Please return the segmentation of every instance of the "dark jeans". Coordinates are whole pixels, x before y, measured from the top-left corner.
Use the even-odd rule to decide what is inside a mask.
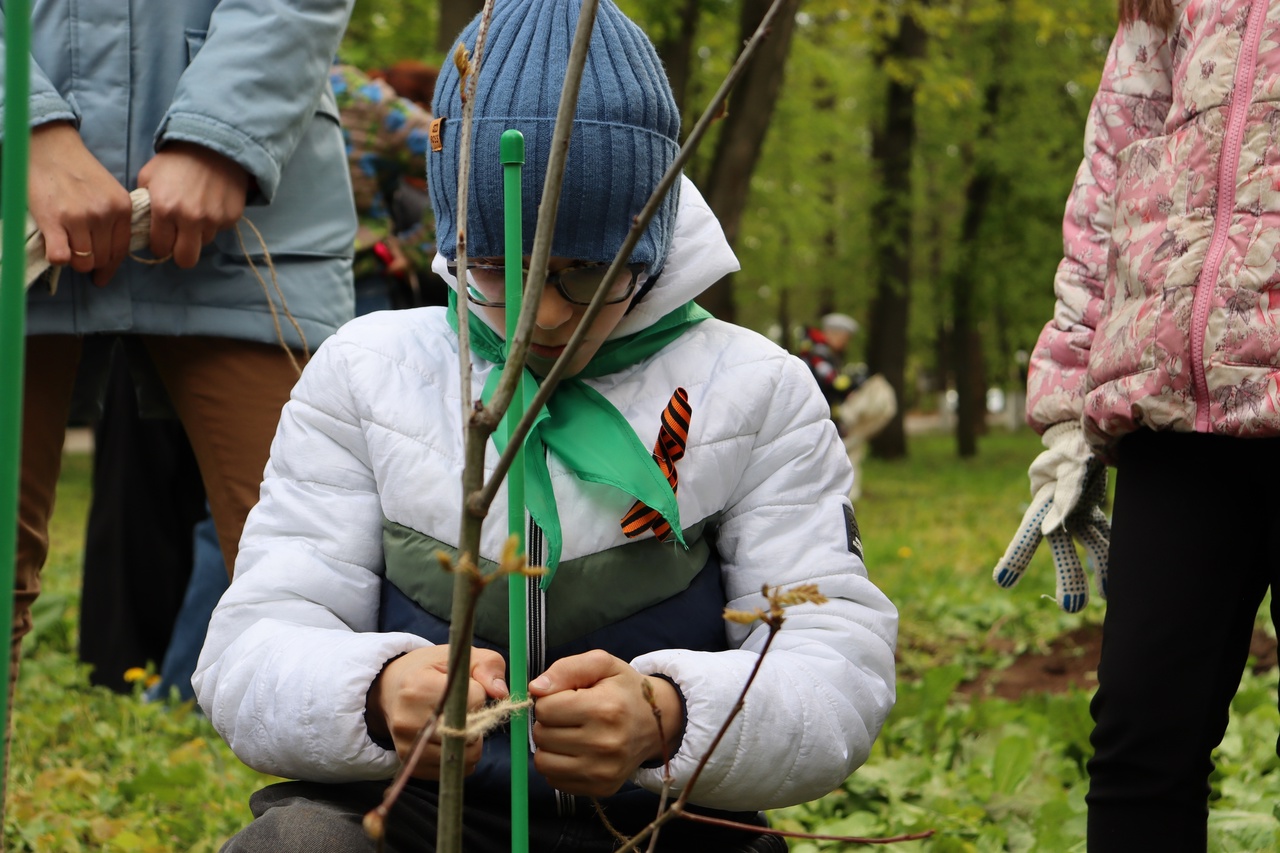
[[[1240,439],[1198,434],[1141,431],[1123,439],[1119,447],[1107,605],[1097,693],[1092,701],[1094,757],[1089,761],[1088,846],[1091,853],[1144,850],[1205,851],[1211,754],[1225,733],[1230,704],[1247,660],[1254,620],[1266,592],[1280,577],[1280,439]],[[1272,622],[1280,612],[1280,600],[1272,596]]]
[[[387,782],[336,784],[286,782],[264,788],[253,795],[250,804],[256,820],[222,847],[222,853],[316,853],[332,851],[373,853],[377,848],[361,829],[364,815],[381,801]],[[787,845],[777,837],[733,831],[677,819],[661,829],[658,850],[670,853],[785,853]],[[411,785],[406,788],[386,822],[386,853],[430,853],[435,850],[437,798],[429,786]],[[590,812],[572,819],[530,817],[530,853],[610,853],[621,845]],[[464,813],[463,849],[470,853],[510,853],[510,817],[504,801],[501,810],[491,810],[468,800]]]
[[[207,517],[195,526],[191,577],[187,585],[183,601],[173,626],[169,643],[160,668],[160,681],[147,691],[146,697],[151,701],[168,699],[175,688],[179,702],[195,699],[191,682],[206,635],[212,612],[229,585],[228,573],[220,550],[213,517]]]

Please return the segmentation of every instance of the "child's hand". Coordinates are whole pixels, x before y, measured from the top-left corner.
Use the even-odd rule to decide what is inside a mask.
[[[404,760],[409,756],[417,733],[440,705],[447,681],[448,646],[440,645],[417,649],[389,662],[374,681],[369,691],[366,706],[366,720],[371,733],[379,737],[391,739],[399,756]],[[471,676],[468,688],[468,711],[478,710],[489,699],[505,698],[509,693],[503,678],[505,665],[501,655],[491,650],[473,649],[471,653]],[[414,776],[425,779],[438,779],[441,754],[441,737],[437,732],[430,740],[413,772]],[[482,740],[468,743],[465,754],[466,772],[472,773],[482,754]]]
[[[533,738],[538,748],[534,755],[535,766],[555,788],[572,794],[602,797],[615,793],[643,762],[664,759],[664,748],[652,710],[644,696],[642,685],[648,679],[653,689],[655,701],[662,712],[663,730],[669,737],[683,729],[681,700],[675,688],[664,679],[645,677],[623,660],[599,650],[558,660],[528,686],[530,694],[535,700]]]

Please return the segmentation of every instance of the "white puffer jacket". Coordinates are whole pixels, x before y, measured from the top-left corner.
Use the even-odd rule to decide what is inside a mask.
[[[318,350],[283,412],[258,504],[248,518],[233,582],[214,615],[194,680],[200,705],[242,760],[261,771],[318,782],[388,778],[397,767],[396,755],[371,741],[363,717],[366,692],[388,659],[426,644],[418,635],[377,633],[384,520],[457,541],[462,437],[456,337],[439,308],[374,314],[349,324]],[[762,606],[761,587],[816,582],[830,603],[792,608],[736,723],[697,784],[695,803],[736,810],[770,808],[817,798],[837,786],[865,759],[894,699],[895,608],[867,577],[848,499],[852,472],[823,398],[802,363],[757,334],[708,319],[643,363],[588,383],[610,400],[649,444],[674,386],[687,389],[693,414],[686,456],[679,462],[679,510],[684,526],[706,520],[721,561],[727,607],[749,610]],[[677,789],[686,782],[743,686],[767,632],[758,624],[727,627],[730,651],[657,650],[632,661],[640,672],[666,674],[678,684],[688,705],[684,743],[671,761]],[[614,334],[624,335],[645,327],[737,267],[720,228],[695,188],[685,181],[672,255],[659,282]],[[634,499],[609,487],[581,483],[552,457],[549,462],[564,533],[564,561],[626,544],[618,523]],[[485,525],[482,556],[496,557],[505,538],[505,493]],[[633,781],[658,791],[662,770],[641,769]],[[472,386],[478,394],[492,365],[477,362]]]

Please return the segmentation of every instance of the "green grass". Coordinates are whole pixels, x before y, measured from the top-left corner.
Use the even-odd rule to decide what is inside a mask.
[[[901,617],[899,701],[868,763],[842,787],[820,801],[774,814],[781,825],[829,834],[881,836],[935,828],[936,837],[890,848],[910,851],[1082,850],[1089,722],[1086,692],[1029,697],[1015,703],[993,698],[965,699],[955,687],[985,669],[1003,667],[1021,650],[1041,649],[1063,632],[1103,618],[1100,602],[1071,617],[1052,602],[1053,568],[1046,554],[1038,554],[1020,587],[1002,592],[989,578],[1028,502],[1026,468],[1040,447],[1034,434],[994,433],[983,440],[977,460],[957,460],[949,437],[914,437],[906,461],[868,461],[858,516],[871,575],[899,606]],[[213,851],[248,819],[247,796],[270,779],[244,768],[191,706],[164,707],[90,686],[75,653],[81,551],[88,496],[88,458],[68,455],[52,532],[54,546],[37,609],[36,631],[27,643],[17,701],[5,838],[9,851]],[[1273,748],[1280,725],[1274,673],[1245,677],[1232,709],[1231,729],[1216,756],[1210,849],[1233,852],[1280,849],[1276,804],[1280,799],[1280,765]],[[849,849],[838,844],[794,843],[796,853]]]
[[[1019,586],[1004,592],[990,579],[994,565],[1007,547],[1029,503],[1028,464],[1042,448],[1034,433],[997,431],[982,440],[978,458],[958,460],[951,438],[939,435],[913,437],[908,459],[892,462],[870,459],[864,466],[864,493],[856,508],[868,567],[873,579],[899,607],[901,675],[909,677],[945,663],[960,663],[971,678],[979,668],[1008,664],[1009,654],[1036,648],[1043,650],[1054,637],[1088,622],[1101,622],[1103,607],[1094,604],[1075,616],[1063,613],[1053,600],[1054,570],[1046,548],[1039,549]]]
[[[51,556],[43,575],[43,593],[36,603],[34,632],[26,639],[14,714],[8,801],[3,829],[7,850],[46,853],[69,851],[145,851],[151,853],[214,851],[249,818],[247,796],[270,779],[242,766],[192,704],[167,706],[89,686],[87,668],[77,661],[76,642],[84,522],[89,499],[89,456],[67,454],[51,531]]]
[[[899,851],[1083,851],[1090,721],[1086,692],[1030,696],[1014,703],[996,698],[963,699],[955,688],[984,669],[1007,666],[1018,651],[1045,650],[1052,638],[1084,624],[1101,622],[1105,606],[1095,600],[1081,614],[1063,614],[1053,600],[1053,563],[1042,548],[1017,588],[1003,591],[991,580],[992,569],[1014,533],[1030,499],[1026,468],[1042,447],[1034,433],[994,432],[982,440],[978,459],[957,460],[951,438],[931,435],[912,440],[908,460],[867,462],[858,515],[870,575],[900,608],[899,699],[866,765],[840,789],[817,802],[774,814],[779,825],[829,835],[886,836],[936,829],[933,839],[893,846]],[[1228,734],[1215,756],[1209,850],[1225,853],[1280,850],[1280,765],[1274,749],[1280,724],[1274,671],[1258,677],[1247,672],[1233,705]],[[793,853],[844,850],[842,844],[794,843]]]

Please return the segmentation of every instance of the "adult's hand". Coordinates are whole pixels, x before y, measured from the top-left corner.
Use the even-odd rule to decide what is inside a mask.
[[[602,797],[615,793],[643,763],[668,757],[683,729],[682,704],[675,687],[666,680],[642,675],[625,661],[598,650],[558,660],[529,685],[529,693],[535,699],[533,737],[537,750],[534,755],[535,766],[555,788],[571,794]],[[663,731],[669,738],[665,746],[641,685],[650,682],[658,708],[662,711]]]
[[[128,192],[85,146],[76,128],[68,122],[51,122],[33,128],[30,149],[29,210],[45,240],[46,258],[51,265],[68,265],[80,273],[92,273],[92,280],[98,287],[106,284],[128,254],[132,208]]]
[[[366,722],[372,734],[391,739],[402,761],[408,759],[418,732],[441,704],[447,681],[448,646],[440,645],[417,649],[389,662],[373,682],[366,699]],[[505,699],[509,692],[503,679],[505,665],[501,655],[491,650],[473,649],[471,653],[471,669],[468,687],[468,710],[473,711],[483,706],[488,699]],[[430,740],[413,772],[415,777],[434,780],[439,778],[442,739],[437,731]],[[481,758],[483,740],[477,739],[466,746],[465,758],[466,772],[470,773]]]
[[[243,215],[250,181],[248,173],[237,163],[210,149],[192,143],[176,142],[167,145],[143,167],[138,176],[138,185],[149,190],[151,197],[150,250],[158,258],[172,257],[178,267],[186,269],[196,266],[203,246],[211,242],[219,231],[233,227]]]

